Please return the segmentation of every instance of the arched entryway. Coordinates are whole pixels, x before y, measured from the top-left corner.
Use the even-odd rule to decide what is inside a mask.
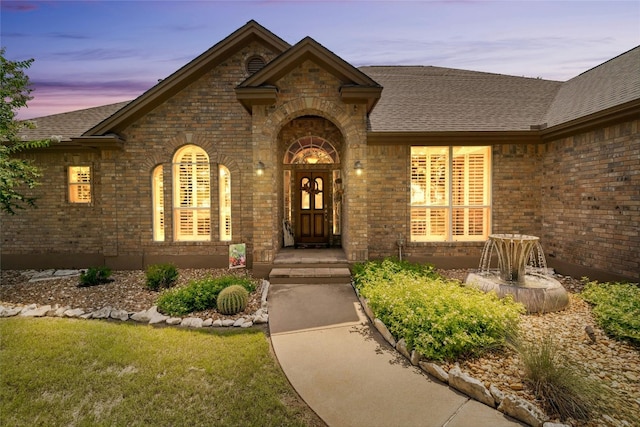
[[[342,146],[342,136],[335,126],[327,120],[319,117],[306,117],[295,120],[281,132],[281,145],[284,149],[282,158],[283,176],[283,247],[337,247],[341,245],[342,205],[342,187],[340,155],[339,151]],[[298,136],[302,128],[307,135]]]

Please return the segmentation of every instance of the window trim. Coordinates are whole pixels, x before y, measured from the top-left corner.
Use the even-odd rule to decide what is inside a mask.
[[[155,167],[152,171],[151,182],[152,180],[152,204],[153,208],[152,215],[152,224],[153,240],[159,242],[165,241],[166,222],[165,211],[164,182],[164,166],[161,164]]]
[[[230,170],[224,165],[220,164],[218,165],[219,217],[219,239],[224,242],[232,241],[233,230],[232,225],[232,197],[231,174]]]
[[[93,166],[86,164],[79,164],[77,165],[69,165],[67,168],[67,193],[68,203],[75,205],[80,205],[89,206],[93,204]],[[78,181],[72,181],[73,171],[81,168],[88,168],[88,182]],[[79,187],[88,187],[88,200],[83,200],[82,196],[78,196]]]
[[[172,210],[173,230],[174,241],[179,242],[194,242],[211,241],[212,226],[211,215],[211,166],[208,155],[205,150],[196,145],[190,144],[184,146],[177,150],[173,157],[172,178],[173,202]],[[186,185],[191,187],[189,194],[189,202],[188,206],[182,206],[180,202],[181,198],[181,165],[189,165],[190,170],[189,175],[189,183]],[[208,188],[203,190],[209,196],[201,200],[198,196],[199,186],[197,172],[198,165],[206,165],[206,182]],[[190,213],[191,213],[193,220],[191,228],[191,234],[181,234],[180,221],[181,213]],[[204,157],[207,161],[183,162],[179,161],[190,151],[196,156],[200,155]],[[202,214],[202,219],[208,221],[208,233],[204,234],[197,234],[199,215]]]
[[[410,150],[409,173],[410,190],[409,199],[409,240],[414,243],[429,243],[440,242],[444,243],[467,242],[476,242],[485,241],[491,233],[492,225],[492,175],[493,171],[492,152],[492,147],[487,145],[477,146],[468,146],[456,145],[454,146],[411,146]],[[446,170],[444,180],[445,203],[429,203],[429,194],[424,194],[424,203],[418,204],[413,202],[414,181],[413,174],[413,165],[414,149],[429,148],[443,150],[446,155]],[[455,154],[456,149],[483,149],[483,187],[484,199],[482,204],[456,204],[455,199],[454,158],[461,154]],[[444,211],[445,215],[443,219],[444,234],[435,236],[429,235],[422,236],[413,234],[413,224],[414,212],[419,212],[421,209],[428,217],[432,211]],[[471,209],[481,209],[485,211],[483,217],[483,235],[469,235],[469,225],[463,227],[464,234],[454,236],[454,213],[463,209],[465,217],[463,221],[468,224],[468,216]],[[468,160],[465,160],[464,175],[464,194],[468,197]],[[431,221],[425,219],[427,228],[431,226]]]

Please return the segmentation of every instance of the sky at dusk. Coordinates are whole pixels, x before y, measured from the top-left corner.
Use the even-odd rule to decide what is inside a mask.
[[[472,0],[442,1],[299,1],[276,0],[252,1],[107,1],[95,0],[63,1],[2,1],[0,5],[0,45],[6,49],[5,56],[11,60],[36,59],[27,73],[32,83],[34,98],[18,117],[25,119],[134,99],[141,94],[252,19],[292,45],[309,36],[354,66],[373,65],[428,65],[565,81],[640,44],[640,0],[622,1],[476,1]]]

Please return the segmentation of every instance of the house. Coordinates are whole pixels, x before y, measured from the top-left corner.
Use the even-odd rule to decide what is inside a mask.
[[[34,119],[38,128],[23,133],[27,140],[62,136],[47,149],[25,153],[43,170],[42,185],[33,190],[39,208],[2,216],[2,268],[84,267],[104,264],[116,269],[139,269],[154,263],[171,261],[182,267],[226,267],[230,244],[246,243],[248,263],[256,272],[267,272],[280,250],[293,241],[297,247],[341,247],[350,262],[398,255],[401,245],[404,257],[445,267],[476,267],[489,233],[519,233],[540,236],[549,264],[562,273],[595,278],[639,280],[640,268],[640,46],[564,82],[427,66],[368,66],[357,69],[308,36],[293,46],[252,20],[133,101]]]

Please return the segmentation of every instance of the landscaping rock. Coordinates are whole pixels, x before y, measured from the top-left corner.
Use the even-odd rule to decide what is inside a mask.
[[[64,307],[60,307],[55,310],[53,314],[54,317],[64,317],[66,311],[71,310],[71,308],[70,306],[66,306]]]
[[[494,398],[484,385],[478,380],[469,376],[466,373],[462,372],[458,366],[457,366],[449,371],[449,385],[478,401],[491,407],[495,407]]]
[[[64,314],[65,317],[73,318],[77,318],[83,315],[85,310],[78,308],[75,309],[70,309],[65,311]]]
[[[491,384],[489,388],[489,390],[494,399],[496,406],[499,406],[504,398],[505,394],[493,384]]]
[[[167,319],[166,322],[169,325],[179,325],[181,324],[183,319],[178,317],[171,317]]]
[[[213,327],[221,327],[223,326],[222,319],[216,319],[212,324]]]
[[[222,320],[222,326],[229,327],[234,326],[235,322],[234,320],[230,319],[226,319]]]
[[[204,320],[202,326],[203,327],[211,327],[213,323],[213,319],[211,318],[207,318],[209,319]]]
[[[110,314],[111,319],[115,319],[123,321],[127,321],[129,318],[129,314],[127,311],[123,310],[112,310]]]
[[[411,362],[413,366],[417,366],[422,358],[422,355],[414,349],[411,353],[410,362]]]
[[[366,315],[367,315],[369,319],[373,321],[375,319],[375,315],[369,306],[367,300],[361,297],[359,297],[360,302]]]
[[[37,305],[35,304],[31,304],[26,306],[25,306],[21,308],[20,314],[22,314],[35,309],[37,308]]]
[[[22,307],[2,307],[0,310],[0,317],[12,317],[17,315],[22,311]]]
[[[153,306],[147,313],[150,318],[149,320],[149,324],[157,324],[165,322],[170,317],[158,312],[157,310],[157,306]]]
[[[543,427],[571,427],[571,426],[567,424],[550,422],[545,422],[543,425]]]
[[[149,310],[145,310],[134,313],[130,318],[136,322],[147,323],[150,321],[151,317],[149,314],[150,308]]]
[[[408,350],[407,347],[406,342],[404,338],[401,338],[396,344],[396,350],[401,354],[408,359],[411,359],[411,355]]]
[[[183,319],[180,325],[182,327],[198,328],[202,328],[203,323],[203,319],[194,317],[189,317],[184,319]]]
[[[383,337],[391,346],[395,347],[397,343],[397,342],[386,326],[380,319],[376,318],[375,318],[373,322],[374,326]]]
[[[422,361],[418,363],[421,368],[426,372],[435,378],[447,384],[449,380],[449,376],[447,372],[437,364],[429,362]]]
[[[545,414],[540,411],[539,409],[529,402],[514,395],[505,395],[504,398],[498,408],[498,410],[516,419],[534,427],[542,427],[544,422],[547,418]]]
[[[51,306],[49,305],[44,305],[46,306],[37,307],[30,310],[21,312],[20,315],[26,317],[44,317],[47,313],[47,312],[51,310]]]
[[[92,318],[97,319],[106,319],[110,317],[112,309],[111,307],[105,307],[103,308],[93,312],[92,314]]]

